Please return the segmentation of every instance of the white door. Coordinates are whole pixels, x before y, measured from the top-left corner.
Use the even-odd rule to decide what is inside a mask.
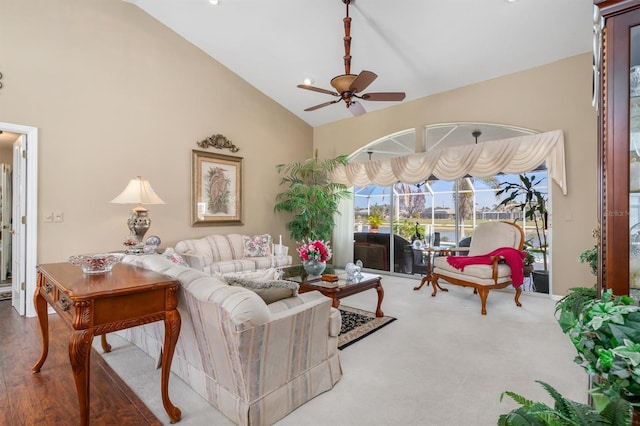
[[[13,191],[14,195],[12,204],[13,208],[11,225],[12,243],[12,305],[21,315],[25,315],[26,299],[25,249],[26,245],[26,208],[24,200],[26,200],[26,186],[22,178],[22,174],[26,172],[26,159],[22,152],[27,150],[27,143],[25,135],[21,135],[14,143],[13,150]]]
[[[3,281],[7,280],[8,274],[11,269],[11,264],[12,260],[11,249],[12,235],[11,231],[12,213],[12,178],[11,165],[3,163],[1,175],[1,195],[0,202],[2,207],[1,220],[2,229],[1,250],[0,279]]]

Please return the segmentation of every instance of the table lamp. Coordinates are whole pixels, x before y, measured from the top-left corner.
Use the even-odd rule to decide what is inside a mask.
[[[143,252],[144,242],[144,236],[150,226],[151,221],[148,215],[148,211],[142,204],[166,204],[163,200],[158,197],[148,181],[140,176],[130,180],[123,191],[111,201],[111,203],[124,204],[138,204],[131,211],[127,224],[131,234],[125,243],[128,247],[126,253],[138,254]]]

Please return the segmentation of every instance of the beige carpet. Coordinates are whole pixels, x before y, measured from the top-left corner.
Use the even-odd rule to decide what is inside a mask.
[[[534,380],[539,379],[549,383],[566,396],[577,401],[586,402],[587,377],[583,370],[572,362],[576,352],[566,336],[562,334],[553,316],[555,302],[545,295],[524,293],[520,300],[524,306],[516,308],[512,291],[491,291],[487,303],[488,316],[481,316],[479,299],[471,289],[444,285],[451,290],[432,298],[430,286],[414,292],[415,280],[385,276],[382,281],[385,293],[382,310],[399,320],[379,330],[340,353],[344,375],[333,389],[311,400],[276,424],[280,426],[291,425],[450,425],[479,426],[496,424],[498,416],[517,406],[509,399],[499,402],[501,391],[512,390],[534,400],[552,401]],[[159,370],[154,369],[155,362],[132,345],[116,336],[109,336],[114,349],[103,357],[164,423],[170,424],[161,404]],[[199,397],[179,379],[172,375],[170,386],[170,394],[174,403],[183,410],[181,425],[229,425],[233,424]],[[343,299],[343,303],[364,310],[375,310],[377,294],[372,290]],[[95,339],[94,345],[99,348],[99,339]]]

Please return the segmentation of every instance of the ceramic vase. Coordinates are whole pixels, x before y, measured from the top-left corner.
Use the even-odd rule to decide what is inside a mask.
[[[306,272],[310,275],[317,276],[321,275],[324,271],[326,267],[326,263],[316,259],[312,259],[303,262],[303,266]]]

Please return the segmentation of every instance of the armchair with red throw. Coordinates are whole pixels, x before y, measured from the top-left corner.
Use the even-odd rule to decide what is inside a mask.
[[[524,234],[522,228],[512,222],[486,222],[477,226],[473,235],[468,256],[458,256],[436,257],[434,261],[434,267],[432,278],[433,291],[432,296],[436,296],[438,290],[449,291],[439,286],[438,280],[443,280],[452,284],[474,288],[474,292],[479,294],[481,301],[481,313],[486,316],[486,301],[490,290],[504,288],[512,284],[516,289],[515,300],[517,307],[521,306],[519,299],[522,291],[521,287],[523,280],[523,259],[526,254],[522,251],[524,240]]]

